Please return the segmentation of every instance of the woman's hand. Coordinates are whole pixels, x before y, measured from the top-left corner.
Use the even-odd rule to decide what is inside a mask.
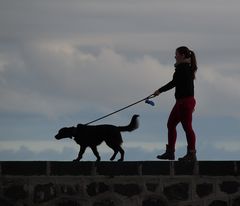
[[[159,90],[156,90],[153,94],[154,96],[158,96],[160,94]]]

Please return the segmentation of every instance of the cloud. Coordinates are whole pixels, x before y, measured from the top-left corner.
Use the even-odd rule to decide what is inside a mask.
[[[236,117],[238,120],[240,116],[239,110],[237,108],[238,102],[240,102],[240,96],[237,91],[240,86],[239,79],[240,77],[238,72],[231,71],[233,72],[220,71],[216,68],[210,67],[199,68],[197,83],[197,87],[196,92],[199,98],[199,107],[200,109],[199,114],[203,115],[228,116]]]
[[[3,59],[2,65],[0,70],[1,78],[1,86],[0,93],[3,98],[0,105],[0,111],[22,112],[39,114],[51,117],[56,117],[85,110],[88,105],[107,112],[106,108],[116,105],[120,107],[136,100],[135,96],[141,98],[148,95],[156,89],[171,80],[173,71],[172,66],[162,64],[156,58],[146,55],[140,58],[128,59],[127,57],[111,48],[100,48],[97,54],[80,50],[81,46],[57,42],[38,42],[25,47],[22,56],[15,53]],[[219,71],[214,67],[200,67],[197,74],[196,87],[196,91],[198,102],[198,110],[201,115],[208,115],[212,114],[217,115],[221,110],[221,115],[230,115],[238,118],[240,114],[236,110],[237,104],[240,100],[240,96],[237,91],[239,87],[239,74],[235,72],[227,73],[223,70]],[[161,103],[163,110],[169,110],[168,105],[169,98],[165,99],[161,98]]]
[[[98,55],[83,52],[75,46],[65,43],[41,43],[24,48],[24,53],[21,58],[19,56],[13,63],[10,58],[6,60],[2,67],[1,71],[2,86],[0,92],[3,99],[0,105],[1,110],[8,111],[36,113],[48,115],[64,114],[65,111],[72,112],[78,111],[84,103],[94,102],[99,105],[105,103],[111,105],[117,102],[123,104],[134,95],[140,97],[144,94],[149,95],[155,88],[156,83],[159,79],[156,74],[161,73],[160,79],[163,80],[171,77],[171,71],[168,66],[161,65],[157,60],[149,56],[145,56],[141,59],[129,60],[120,54],[109,48],[102,48]]]
[[[239,2],[235,0],[228,2],[220,1],[169,1],[141,0],[137,2],[121,1],[116,2],[104,1],[74,1],[66,2],[61,0],[39,1],[24,0],[20,2],[16,1],[5,1],[1,3],[0,12],[0,94],[1,98],[0,107],[0,120],[1,140],[5,139],[49,140],[60,126],[74,125],[79,122],[86,122],[116,110],[145,97],[170,80],[174,71],[174,51],[178,46],[187,45],[196,52],[199,68],[195,84],[197,104],[194,121],[199,138],[205,141],[209,139],[214,140],[222,134],[221,141],[229,137],[230,142],[238,142],[233,137],[240,132],[239,122],[240,116],[238,103],[240,99],[237,89],[239,85],[239,38],[240,30],[237,26],[239,17]],[[166,141],[166,124],[168,115],[175,100],[172,91],[154,99],[156,106],[151,108],[143,103],[103,121],[122,125],[129,121],[129,117],[134,113],[140,114],[141,126],[126,142],[133,137],[146,143],[146,139],[155,142],[159,139]],[[220,151],[214,142],[211,146],[216,153]],[[21,150],[29,154],[29,145]],[[138,145],[135,149],[139,151],[143,149]],[[155,148],[154,145],[149,145],[148,149]],[[145,147],[144,151],[152,152]],[[53,154],[59,154],[59,150]],[[179,132],[180,136],[185,136]]]
[[[23,146],[22,146],[17,150],[15,151],[7,149],[1,150],[0,149],[1,161],[7,161],[5,160],[12,161],[33,161],[37,160],[42,161],[60,161],[58,160],[65,161],[70,161],[74,159],[76,157],[73,155],[77,154],[70,148],[64,148],[62,152],[59,152],[53,149],[46,149],[39,152],[34,151],[27,147]]]
[[[57,144],[50,141],[40,142],[35,141],[25,142],[15,141],[7,142],[1,141],[1,145],[9,144],[5,149],[2,145],[0,151],[0,161],[6,161],[4,160],[15,161],[32,161],[36,160],[47,161],[71,161],[77,157],[78,151],[78,146],[74,144],[70,144],[66,141],[60,142],[63,144]],[[207,144],[203,142],[198,145],[197,151],[197,155],[199,160],[238,160],[239,148],[240,141],[234,142],[227,142],[221,141],[217,144],[210,142]],[[125,143],[123,147],[125,151],[125,161],[136,161],[157,160],[156,157],[159,154],[165,152],[165,145],[161,145],[157,142],[148,143],[141,141]],[[103,143],[98,149],[103,161],[108,161],[112,154],[112,150]],[[83,156],[82,161],[95,161],[96,159],[91,150],[88,148]],[[176,158],[183,156],[186,152],[186,147],[183,142],[178,145],[176,152]],[[119,157],[119,153],[116,159],[116,161]],[[151,144],[155,144],[152,148]]]

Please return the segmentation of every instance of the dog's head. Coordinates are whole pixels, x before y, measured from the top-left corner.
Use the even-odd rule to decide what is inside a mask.
[[[61,129],[60,129],[57,134],[56,136],[55,134],[55,138],[58,140],[65,138],[72,138],[74,134],[74,131],[75,127],[65,127]]]

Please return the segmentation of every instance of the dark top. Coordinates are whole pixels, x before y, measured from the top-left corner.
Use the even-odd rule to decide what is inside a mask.
[[[176,66],[175,72],[174,72],[172,81],[171,81],[159,89],[160,94],[161,93],[169,90],[175,87],[175,98],[178,99],[194,96],[194,81],[193,74],[191,70],[191,65],[188,63],[181,63],[177,65]]]

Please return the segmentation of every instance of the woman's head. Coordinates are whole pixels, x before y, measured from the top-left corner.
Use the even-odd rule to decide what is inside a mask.
[[[176,63],[185,62],[189,60],[193,74],[193,78],[195,78],[195,74],[197,70],[197,63],[196,59],[195,54],[192,50],[189,49],[185,46],[181,46],[176,49],[175,57],[176,61]]]

